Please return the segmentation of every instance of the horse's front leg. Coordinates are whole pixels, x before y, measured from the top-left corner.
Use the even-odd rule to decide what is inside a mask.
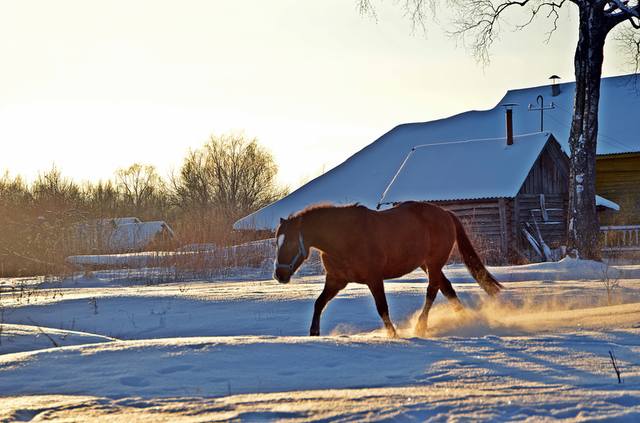
[[[377,310],[384,323],[388,336],[395,338],[397,334],[396,330],[389,316],[388,306],[384,289],[383,280],[379,280],[368,283],[368,286],[374,298],[376,305]]]
[[[324,288],[322,292],[315,302],[314,311],[310,332],[310,336],[319,336],[320,332],[320,320],[321,314],[324,308],[329,301],[336,296],[338,292],[346,286],[346,283],[345,283],[327,275]]]

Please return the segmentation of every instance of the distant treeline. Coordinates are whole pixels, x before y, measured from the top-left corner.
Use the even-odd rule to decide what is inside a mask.
[[[63,176],[62,170],[55,167],[41,174],[29,185],[20,176],[13,176],[7,171],[0,178],[0,276],[15,276],[58,273],[64,270],[64,257],[80,252],[73,251],[75,243],[70,242],[71,227],[79,222],[100,218],[134,216],[144,220],[164,220],[172,227],[176,235],[175,244],[210,243],[225,245],[245,240],[248,235],[231,231],[233,221],[284,196],[288,190],[276,185],[277,167],[271,154],[254,139],[248,139],[238,133],[212,137],[203,147],[188,152],[178,172],[163,178],[153,166],[137,164],[116,171],[113,180],[79,183]]]

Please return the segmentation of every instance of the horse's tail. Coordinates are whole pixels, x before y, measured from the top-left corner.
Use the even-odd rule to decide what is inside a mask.
[[[455,225],[456,233],[456,238],[458,249],[467,268],[483,290],[492,296],[496,295],[503,286],[491,275],[482,262],[469,239],[461,222],[457,216],[453,213],[449,211]]]

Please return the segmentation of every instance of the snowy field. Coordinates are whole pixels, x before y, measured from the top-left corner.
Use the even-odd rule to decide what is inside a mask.
[[[268,271],[240,271],[217,280],[146,285],[142,278],[130,278],[116,271],[100,272],[56,282],[1,280],[0,385],[0,421],[85,420],[91,417],[111,421],[255,421],[276,420],[299,421],[334,420],[342,421],[482,419],[491,420],[595,420],[640,421],[640,264],[612,267],[566,259],[560,263],[490,268],[507,287],[498,301],[489,301],[460,265],[444,269],[468,309],[458,315],[439,297],[430,317],[430,331],[426,338],[415,337],[412,329],[427,287],[421,271],[385,283],[392,318],[399,328],[400,339],[387,339],[367,287],[350,284],[324,311],[319,339],[307,337],[313,305],[322,288],[322,276],[301,276],[285,286],[269,279]],[[609,299],[602,279],[620,282]],[[623,383],[618,381],[608,352],[614,353]]]

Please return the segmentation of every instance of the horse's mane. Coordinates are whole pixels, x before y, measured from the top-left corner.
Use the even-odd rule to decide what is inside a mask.
[[[368,208],[364,206],[357,202],[355,203],[343,205],[337,205],[330,203],[324,202],[326,203],[318,203],[310,205],[301,210],[296,212],[289,215],[288,219],[291,219],[303,216],[308,213],[319,210],[340,209],[363,209],[367,210]]]

